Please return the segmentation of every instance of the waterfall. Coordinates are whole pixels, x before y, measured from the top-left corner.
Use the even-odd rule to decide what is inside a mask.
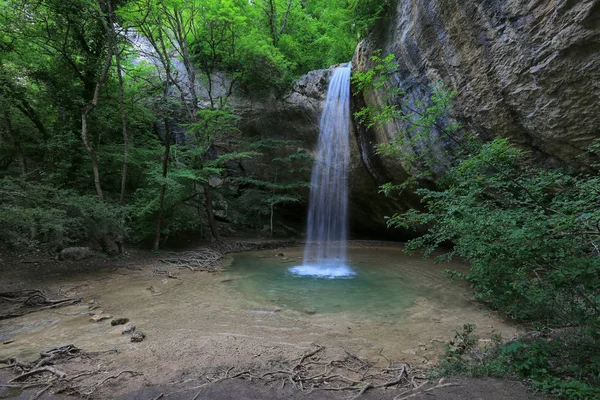
[[[335,68],[330,81],[325,106],[322,113],[317,153],[312,171],[306,241],[303,265],[290,269],[293,274],[328,277],[350,276],[354,274],[346,264],[346,247],[348,224],[348,171],[350,152],[349,125],[350,121],[350,85],[351,63]]]

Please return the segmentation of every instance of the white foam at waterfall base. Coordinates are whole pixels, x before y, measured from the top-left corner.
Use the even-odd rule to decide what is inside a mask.
[[[346,265],[326,265],[303,265],[290,268],[289,270],[293,275],[320,278],[336,279],[337,278],[348,278],[354,276],[356,273],[352,269],[352,268]]]
[[[321,116],[319,140],[311,177],[311,186],[308,211],[306,241],[303,265],[291,268],[290,271],[293,275],[331,278],[350,277],[356,275],[346,263],[346,248],[348,224],[348,173],[350,158],[350,85],[351,63],[336,68],[333,72],[329,84],[325,105]]]

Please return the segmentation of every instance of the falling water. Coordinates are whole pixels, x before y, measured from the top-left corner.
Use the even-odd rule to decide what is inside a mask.
[[[290,271],[297,275],[323,276],[331,278],[354,275],[354,273],[346,264],[347,219],[348,207],[348,170],[350,147],[349,139],[350,83],[351,63],[335,68],[329,85],[326,102],[321,119],[318,149],[312,172],[306,242],[303,266],[293,267]]]

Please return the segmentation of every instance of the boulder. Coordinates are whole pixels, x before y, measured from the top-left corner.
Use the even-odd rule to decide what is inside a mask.
[[[59,254],[59,260],[64,261],[80,261],[84,259],[92,257],[94,253],[90,249],[89,247],[69,247],[61,250]]]

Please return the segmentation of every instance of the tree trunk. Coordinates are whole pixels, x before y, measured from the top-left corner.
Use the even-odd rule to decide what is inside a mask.
[[[18,150],[19,164],[21,172],[21,175],[25,175],[27,172],[27,166],[21,141],[15,134],[13,130],[12,125],[9,114],[6,109],[3,114],[8,136]]]
[[[273,225],[274,207],[274,202],[271,202],[270,209],[270,238],[274,237],[273,236]]]
[[[121,123],[124,147],[123,150],[123,158],[120,195],[120,204],[125,205],[125,198],[128,166],[129,146],[129,141],[127,129],[127,121],[124,100],[124,85],[120,57],[117,40],[117,35],[114,29],[114,13],[112,7],[111,1],[107,1],[109,25],[109,33],[111,40],[112,50],[115,56],[115,62],[119,85],[119,100]]]
[[[269,20],[269,25],[271,36],[273,40],[273,45],[277,45],[278,41],[278,37],[276,25],[277,23],[276,8],[275,1],[273,0],[269,0],[269,9],[267,13]]]
[[[286,7],[286,12],[285,12],[281,28],[280,27],[279,36],[280,36],[283,34],[286,27],[287,23],[288,16],[291,8],[292,2],[292,0],[288,0],[287,9]]]
[[[20,98],[16,106],[23,114],[25,116],[35,125],[38,130],[42,135],[43,140],[46,140],[50,137],[38,114],[29,104],[24,98]]]
[[[215,219],[213,206],[212,195],[212,190],[209,184],[205,183],[203,186],[205,194],[206,205],[206,209],[207,213],[209,226],[213,237],[218,241],[220,241],[220,235],[219,235],[217,223]]]
[[[97,158],[88,138],[88,131],[87,120],[88,114],[98,105],[100,91],[107,78],[112,61],[113,51],[112,46],[109,45],[105,62],[99,78],[95,86],[91,102],[81,109],[81,121],[82,119],[81,135],[84,146],[91,159],[94,177],[94,182],[98,197],[102,202],[104,199],[101,187],[98,164]]]
[[[273,189],[271,193],[272,198],[270,204],[270,236],[272,239],[273,235],[273,227],[274,209],[275,199],[274,201],[275,195],[275,189]],[[278,184],[277,183],[278,174],[278,170],[276,167],[275,172],[274,181],[274,185]]]
[[[155,235],[153,247],[153,251],[158,251],[160,243],[160,233],[163,216],[164,200],[166,189],[166,183],[163,181],[166,179],[168,172],[168,164],[170,149],[170,142],[171,138],[169,125],[168,118],[164,117],[165,134],[164,141],[165,149],[163,161],[163,166],[162,173],[163,183],[161,183],[159,199],[159,210],[158,215],[156,220],[155,231]]]
[[[81,135],[84,146],[88,154],[91,158],[94,178],[94,183],[99,200],[103,201],[104,199],[100,181],[99,170],[97,158],[94,151],[89,142],[88,135],[87,120],[87,116],[91,108],[85,107],[81,112],[81,118],[82,122]]]

